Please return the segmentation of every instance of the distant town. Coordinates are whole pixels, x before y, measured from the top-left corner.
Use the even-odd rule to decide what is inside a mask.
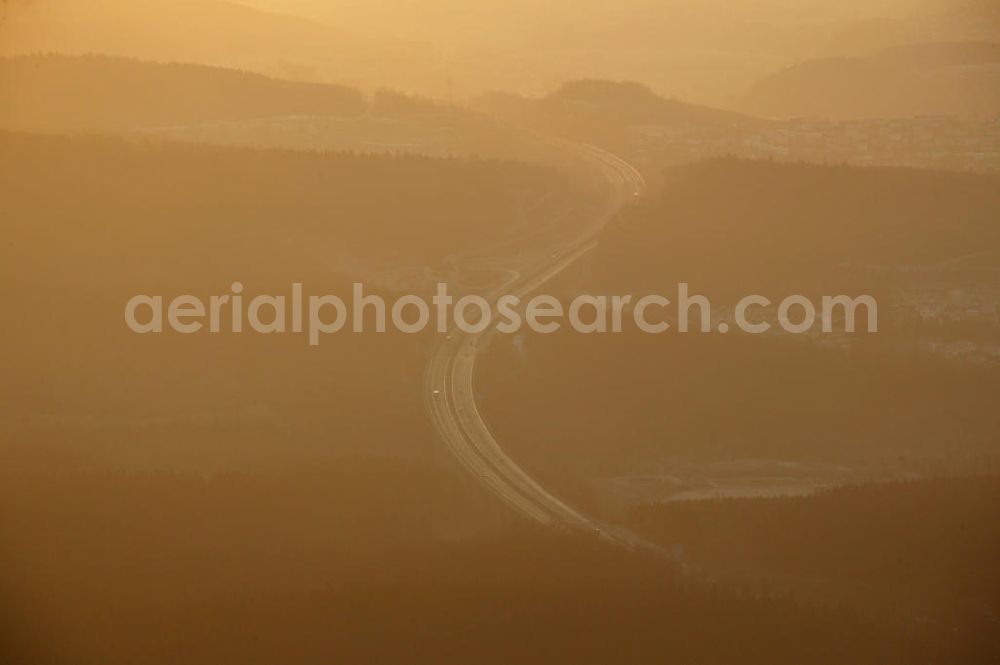
[[[996,173],[1000,168],[1000,116],[988,118],[963,118],[955,116],[916,116],[909,118],[834,121],[812,118],[799,118],[773,124],[764,128],[739,124],[728,128],[685,126],[644,125],[633,127],[630,138],[630,148],[637,157],[654,161],[666,159],[671,163],[681,163],[708,157],[731,155],[742,157],[859,165],[898,166]]]

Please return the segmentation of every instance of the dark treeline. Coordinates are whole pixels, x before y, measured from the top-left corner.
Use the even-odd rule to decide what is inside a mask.
[[[686,559],[709,575],[782,589],[863,607],[870,612],[901,617],[955,633],[954,637],[1000,656],[1000,644],[996,632],[996,618],[1000,608],[1000,574],[995,561],[1000,548],[1000,526],[996,518],[1000,505],[1000,476],[947,478],[839,488],[804,497],[678,502],[644,506],[633,515],[643,532],[664,545],[682,547]]]
[[[866,459],[907,457],[901,467],[928,473],[938,468],[928,460],[948,455],[953,461],[994,451],[1000,424],[993,397],[1000,391],[1000,372],[993,366],[968,365],[887,348],[875,335],[851,348],[818,345],[809,340],[767,335],[676,333],[653,335],[636,332],[586,336],[570,331],[526,337],[522,352],[507,340],[493,345],[483,359],[479,380],[485,416],[517,460],[561,486],[590,477],[649,472],[668,462],[687,461],[707,462],[749,458],[833,460],[866,466]]]
[[[996,177],[906,169],[790,164],[731,159],[718,159],[669,169],[656,183],[657,191],[646,202],[623,215],[605,233],[599,250],[591,256],[594,286],[649,289],[685,281],[708,293],[729,296],[757,293],[788,295],[841,286],[864,288],[891,284],[874,282],[880,268],[928,268],[971,253],[991,253],[994,268],[1000,233],[995,214],[1000,205],[1000,181]]]
[[[190,242],[199,253],[212,245],[238,253],[248,237],[278,241],[291,238],[321,239],[359,259],[383,255],[428,262],[502,238],[505,230],[518,221],[521,201],[559,186],[558,180],[543,168],[514,163],[344,154],[221,148],[184,144],[131,143],[103,138],[53,138],[14,133],[1,133],[3,182],[9,232],[65,234],[65,240],[54,237],[39,252],[62,243],[83,251],[132,252],[132,242],[151,242],[158,251],[166,251],[170,244]],[[72,242],[74,234],[89,240],[83,248]],[[117,244],[99,242],[115,232]],[[309,255],[306,247],[287,249]]]
[[[450,254],[504,239],[526,201],[562,185],[544,170],[508,163],[215,148],[180,144],[137,144],[105,138],[63,138],[0,133],[0,199],[5,207],[0,292],[11,315],[0,336],[9,353],[2,390],[2,447],[18,456],[60,465],[77,458],[115,458],[137,466],[233,467],[270,465],[308,449],[315,455],[337,454],[346,448],[411,453],[428,451],[433,437],[423,412],[420,384],[427,340],[421,336],[337,334],[313,349],[302,335],[219,334],[140,336],[127,330],[122,316],[127,300],[137,294],[173,296],[227,294],[233,281],[243,282],[245,295],[289,295],[291,282],[304,282],[307,294],[336,294],[349,300],[352,280],[364,281],[367,292],[417,291],[427,285],[426,267],[439,263]]]
[[[332,662],[462,663],[661,662],[668,658],[700,663],[967,663],[987,662],[987,655],[950,638],[942,639],[918,624],[868,620],[856,613],[748,591],[731,591],[682,577],[665,559],[555,532],[513,528],[460,541],[441,539],[469,517],[454,481],[420,465],[356,458],[342,460],[336,467],[276,476],[223,476],[208,480],[191,475],[83,473],[5,476],[2,485],[4,536],[0,544],[3,631],[2,654],[5,663],[99,663]]]
[[[810,296],[869,293],[879,300],[879,331],[818,339],[805,336],[687,333],[646,334],[627,328],[625,334],[581,335],[569,330],[553,335],[528,335],[520,349],[501,336],[485,356],[480,381],[487,418],[520,459],[554,479],[584,471],[609,475],[653,467],[666,456],[718,460],[754,456],[803,458],[816,454],[844,460],[896,451],[958,456],[995,450],[1000,425],[991,397],[1000,389],[1000,375],[995,362],[963,363],[927,351],[927,340],[957,339],[996,344],[997,324],[942,321],[912,324],[912,315],[895,308],[899,291],[927,292],[926,301],[945,300],[947,290],[984,291],[998,284],[1000,186],[993,177],[896,169],[815,166],[721,159],[669,170],[646,200],[626,211],[603,232],[599,246],[559,278],[564,294],[662,294],[676,303],[678,282],[689,282],[691,293],[707,295],[720,314],[742,296],[761,292],[773,301],[769,319],[774,327],[776,303],[792,293]],[[700,330],[695,307],[692,328]],[[862,314],[857,329],[866,330]]]

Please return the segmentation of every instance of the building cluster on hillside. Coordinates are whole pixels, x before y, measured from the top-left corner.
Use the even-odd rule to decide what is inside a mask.
[[[978,119],[949,116],[919,116],[910,118],[839,121],[801,118],[754,127],[742,125],[705,128],[644,125],[635,127],[631,135],[631,149],[638,158],[661,163],[679,163],[723,155],[823,163],[896,166],[1000,173],[1000,117]]]

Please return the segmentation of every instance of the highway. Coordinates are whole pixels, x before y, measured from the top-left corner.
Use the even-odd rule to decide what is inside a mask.
[[[477,351],[495,332],[491,326],[479,334],[465,333],[455,328],[446,335],[432,354],[425,373],[425,400],[430,417],[441,438],[455,458],[476,480],[517,513],[536,523],[594,533],[607,540],[630,547],[643,544],[631,534],[603,525],[588,517],[544,488],[505,453],[477,408],[474,386]],[[591,210],[578,210],[571,231],[535,259],[530,258],[487,296],[495,310],[497,298],[504,294],[516,295],[523,300],[577,260],[596,245],[595,235],[620,209],[635,199],[645,186],[642,176],[630,165],[612,154],[595,147],[554,139],[547,139],[595,172],[601,196]]]

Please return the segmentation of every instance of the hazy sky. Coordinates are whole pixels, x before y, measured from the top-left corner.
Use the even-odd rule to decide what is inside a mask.
[[[97,53],[238,67],[287,78],[345,83],[368,90],[386,86],[432,96],[466,98],[495,88],[535,95],[545,94],[566,80],[585,77],[636,80],[663,94],[708,104],[725,104],[760,79],[790,65],[815,57],[865,54],[887,47],[913,42],[995,38],[996,31],[986,10],[958,14],[958,8],[991,7],[990,0],[743,0],[627,0],[617,3],[578,0],[541,3],[530,0],[247,0],[237,3],[214,0],[8,0],[7,17],[0,35],[0,54],[34,52]]]

